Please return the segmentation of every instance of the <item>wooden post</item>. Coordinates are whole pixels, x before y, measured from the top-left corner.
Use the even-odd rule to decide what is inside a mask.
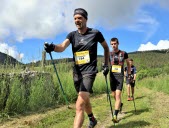
[[[43,51],[42,54],[42,67],[43,71],[45,67],[46,62],[45,64],[46,58],[46,51]]]

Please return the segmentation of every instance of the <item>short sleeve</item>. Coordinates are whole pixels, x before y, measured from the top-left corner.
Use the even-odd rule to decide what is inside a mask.
[[[101,43],[104,41],[105,41],[105,40],[101,32],[99,30],[96,36],[97,41]]]
[[[128,53],[124,52],[124,59],[128,59]]]
[[[72,33],[69,33],[66,37],[66,39],[72,40]]]

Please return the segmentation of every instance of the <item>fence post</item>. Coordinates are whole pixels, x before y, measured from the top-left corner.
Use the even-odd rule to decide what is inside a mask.
[[[42,67],[43,71],[45,67],[46,62],[45,64],[46,58],[46,51],[43,51],[42,54]]]

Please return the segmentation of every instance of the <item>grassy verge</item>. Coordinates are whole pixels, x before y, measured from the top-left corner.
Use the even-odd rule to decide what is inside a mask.
[[[160,100],[162,99],[160,98],[165,98],[165,99],[169,98],[169,95],[164,95],[166,94],[156,92],[143,87],[139,87],[141,88],[136,89],[135,101],[136,107],[136,111],[135,113],[134,105],[132,101],[126,101],[127,97],[124,91],[123,96],[123,101],[124,105],[123,109],[123,113],[118,116],[123,115],[122,119],[119,123],[114,126],[113,122],[111,121],[112,117],[111,116],[109,102],[107,102],[107,96],[108,95],[104,94],[98,96],[92,97],[91,102],[92,100],[93,111],[98,121],[96,128],[124,128],[122,127],[131,128],[168,128],[169,120],[168,121],[169,116],[169,112],[167,109],[169,105],[165,103],[169,102],[169,99],[165,102]],[[59,110],[55,109],[55,113],[50,114],[43,118],[39,121],[29,127],[33,128],[42,128],[46,127],[53,128],[61,127],[72,128],[75,114],[75,110],[74,105],[73,105],[72,109],[68,109],[65,107]],[[87,115],[85,115],[85,119],[83,127],[84,128],[88,125],[88,120]],[[160,94],[161,94],[158,100],[157,101],[156,96]],[[112,98],[112,103],[114,106],[114,101]],[[162,106],[161,106],[157,104],[162,104]]]
[[[115,127],[120,128],[124,127],[129,128],[156,128],[154,127],[162,128],[168,128],[169,126],[169,116],[169,112],[167,109],[169,106],[169,95],[145,88],[142,84],[146,82],[147,81],[148,83],[150,78],[145,80],[143,80],[138,83],[136,88],[135,89],[135,101],[136,113],[135,110],[134,105],[132,101],[127,101],[126,88],[124,84],[124,90],[122,94],[122,100],[124,104],[123,111],[123,115],[122,119]],[[73,122],[75,114],[75,109],[73,106],[73,109],[67,109],[65,108],[59,111],[56,111],[56,113],[47,116],[38,122],[37,124],[31,125],[32,128],[35,127],[35,128],[50,127],[50,128],[63,127],[72,128],[73,126]],[[114,126],[113,122],[111,121],[112,117],[111,116],[109,102],[107,102],[107,96],[104,92],[104,94],[95,96],[91,98],[93,109],[93,111],[95,115],[98,120],[98,124],[95,128],[102,128],[100,127],[109,128],[114,128]],[[87,114],[86,116],[85,114],[84,128],[87,126],[88,122]],[[158,79],[154,79],[154,84],[157,83]],[[114,101],[112,97],[112,103],[114,106]],[[167,99],[164,101],[160,100],[162,99]]]
[[[153,78],[153,77],[144,78],[144,79],[138,82],[138,86],[142,86],[146,87],[150,89],[152,89],[156,91],[164,92],[168,94],[169,94],[168,84],[169,82],[169,75],[166,75],[163,74],[159,75]]]
[[[124,90],[122,94],[122,100],[124,104],[122,120],[115,127],[120,128],[124,127],[131,128],[152,128],[156,127],[161,128],[168,128],[169,120],[169,110],[168,112],[169,104],[169,96],[167,93],[167,88],[168,76],[159,76],[155,78],[148,78],[138,81],[135,90],[135,96],[136,112],[135,114],[133,102],[127,101],[126,87],[124,83]],[[6,127],[18,127],[18,122],[19,122],[20,127],[42,128],[46,127],[53,128],[61,127],[72,128],[75,114],[75,109],[74,105],[75,98],[77,95],[74,88],[72,84],[73,83],[71,74],[65,78],[65,74],[60,74],[61,81],[63,82],[64,88],[68,98],[73,97],[72,103],[74,103],[71,105],[72,109],[67,109],[66,106],[52,110],[52,113],[48,113],[48,111],[44,111],[45,115],[36,117],[39,113],[31,115],[26,119],[22,117],[17,123],[9,122],[3,122]],[[98,120],[98,124],[95,128],[114,128],[114,124],[111,122],[112,117],[111,116],[109,103],[107,100],[105,80],[102,74],[103,73],[99,73],[96,78],[94,85],[94,92],[99,95],[92,95],[91,102],[92,100],[93,111],[95,115]],[[88,119],[86,114],[85,117],[84,128],[88,125]],[[33,122],[31,123],[25,123],[25,119],[26,120],[31,120],[26,122]],[[64,97],[60,94],[60,100]],[[158,92],[158,90],[163,91],[166,93]],[[112,97],[112,103],[114,106],[114,101]],[[55,83],[57,83],[57,79],[55,77]],[[146,89],[148,88],[153,90]],[[15,121],[12,118],[11,120]],[[58,84],[55,85],[58,86]]]

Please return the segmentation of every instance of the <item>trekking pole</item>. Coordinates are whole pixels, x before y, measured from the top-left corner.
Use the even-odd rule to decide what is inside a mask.
[[[133,96],[133,104],[134,104],[135,113],[136,113],[136,106],[135,106],[135,97]],[[134,86],[133,86],[133,89],[134,89]],[[132,90],[132,87],[131,87],[131,90]],[[134,83],[135,84],[135,83]],[[133,95],[133,94],[132,94]]]
[[[136,109],[135,102],[135,98],[133,96],[133,102],[135,110],[135,114],[136,113]]]
[[[109,92],[108,84],[107,80],[107,76],[105,76],[106,85],[107,91],[106,90],[107,94],[107,99],[109,100],[110,106],[112,117],[113,120],[113,112],[112,107],[111,98]],[[114,124],[115,126],[115,123]]]
[[[56,75],[58,79],[61,90],[65,100],[67,107],[68,108],[70,108],[69,105],[67,98],[62,86],[58,73],[55,65],[53,59],[51,52],[49,52],[50,57],[55,71],[56,73]]]

